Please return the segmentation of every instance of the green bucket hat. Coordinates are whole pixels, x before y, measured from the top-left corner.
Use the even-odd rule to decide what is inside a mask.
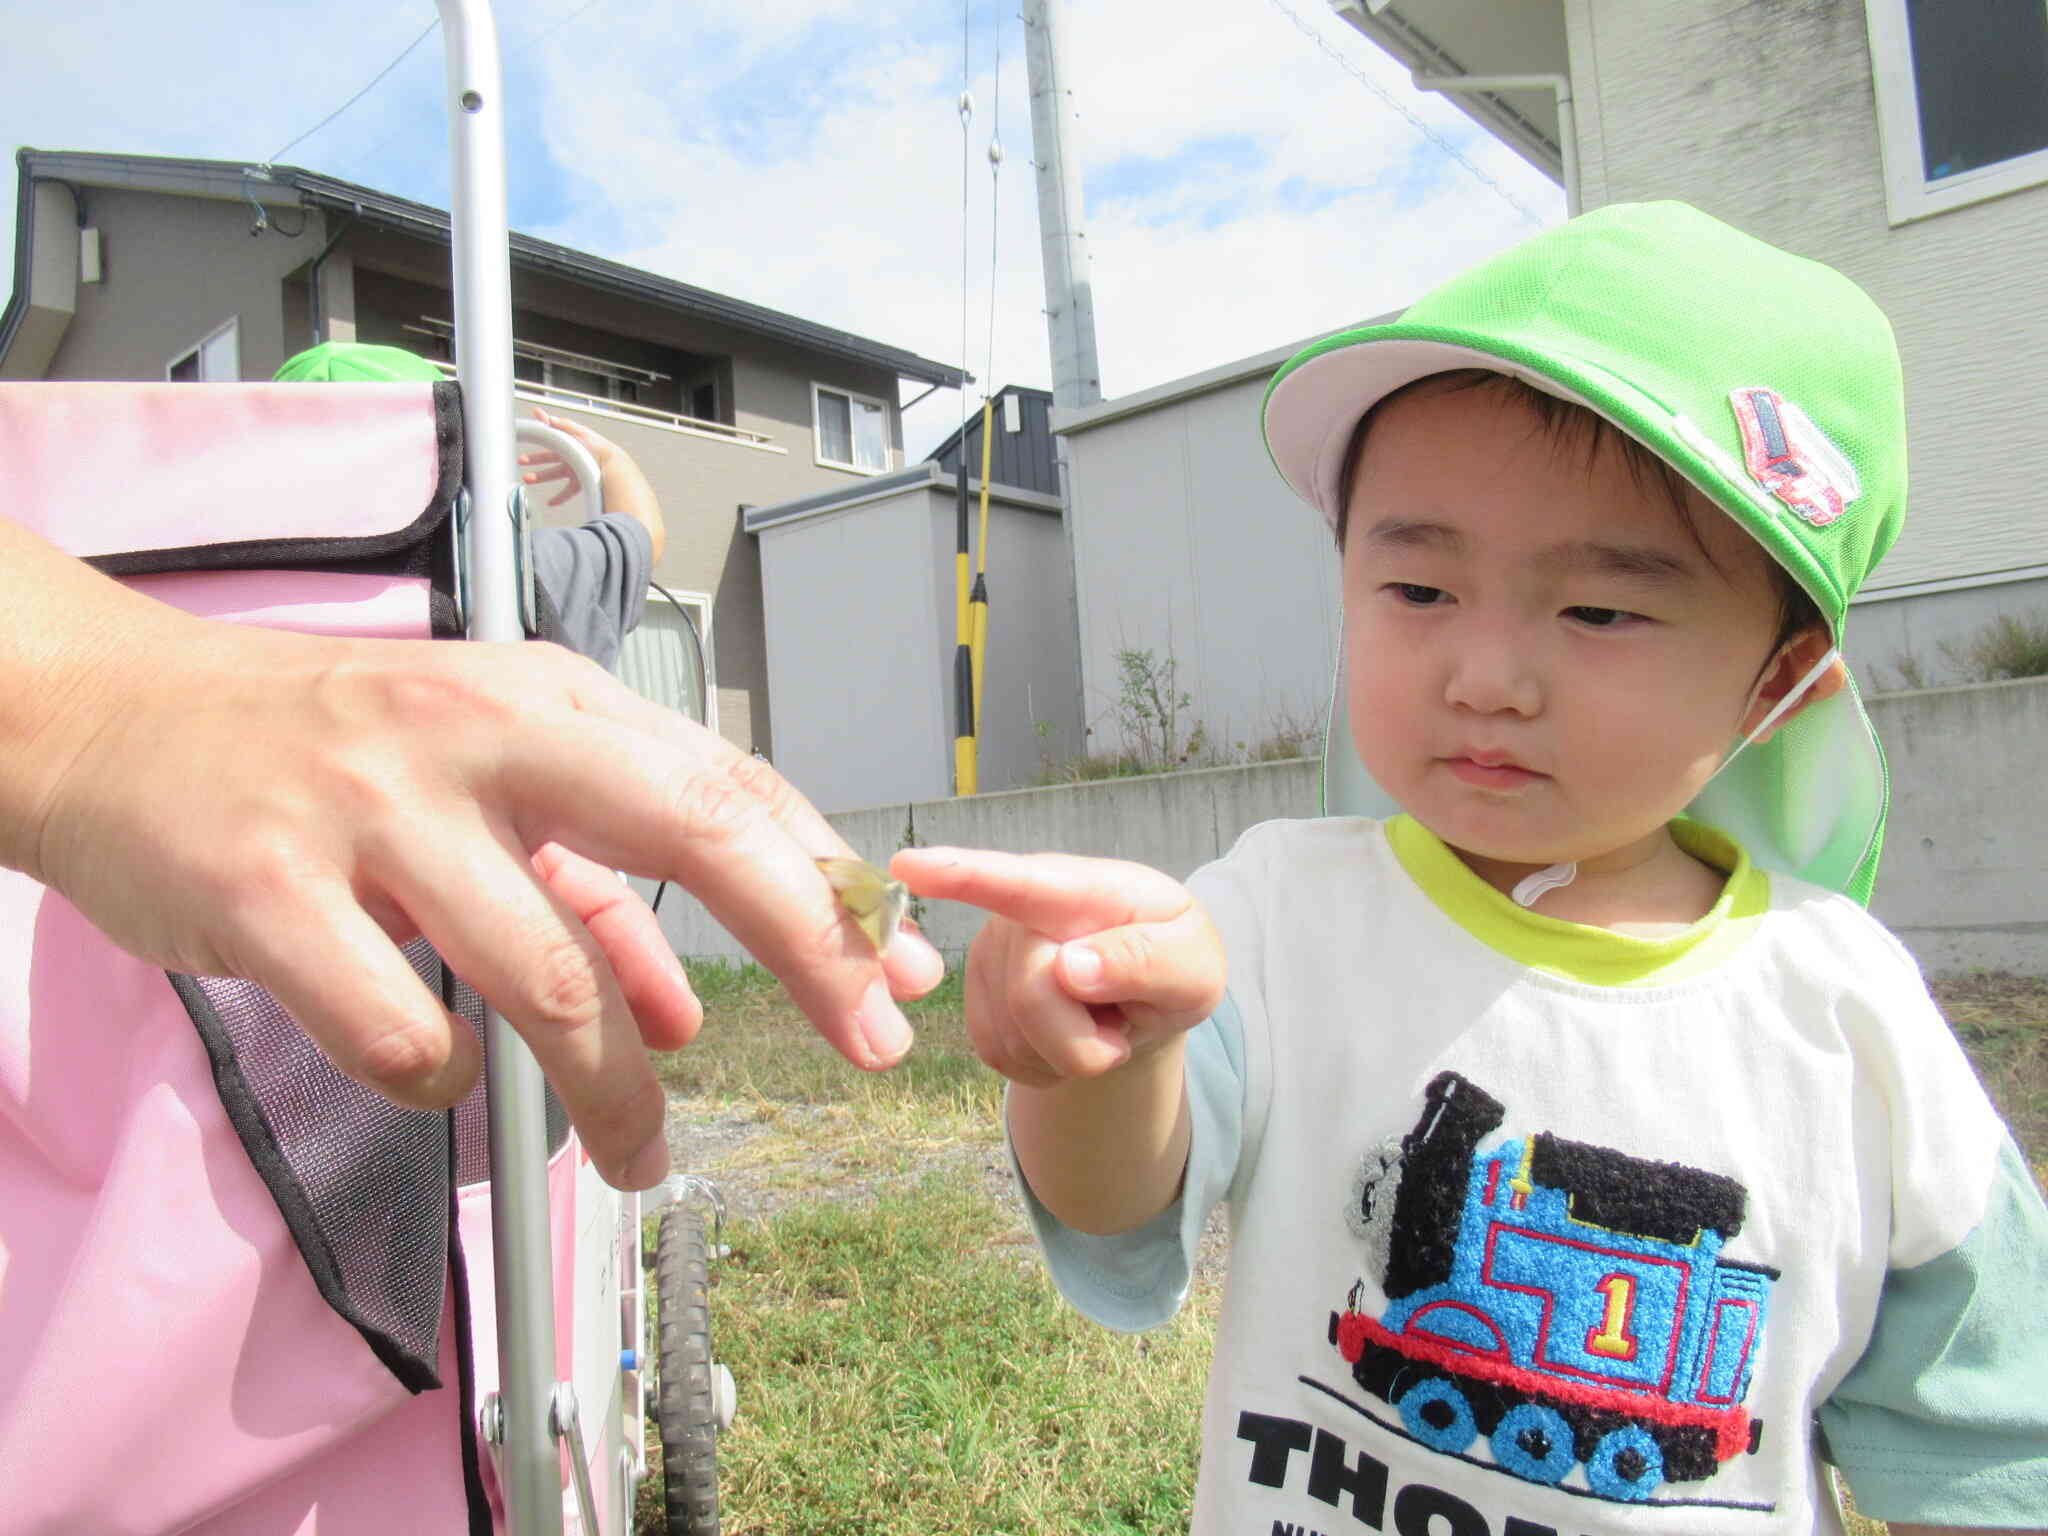
[[[1358,420],[1383,396],[1428,374],[1486,368],[1590,409],[1658,455],[1737,522],[1812,595],[1839,649],[1849,600],[1899,533],[1906,502],[1906,447],[1902,375],[1890,325],[1867,294],[1835,270],[1766,245],[1682,203],[1609,205],[1533,238],[1433,290],[1395,322],[1345,331],[1308,347],[1280,368],[1267,392],[1262,416],[1269,454],[1287,483],[1335,525],[1345,451]],[[1852,681],[1833,697],[1810,704],[1768,739],[1740,749],[1688,809],[1742,841],[1756,863],[1868,901],[1882,844],[1889,788],[1881,747]],[[1324,801],[1328,812],[1385,815],[1397,808],[1356,758],[1340,679],[1325,752]]]
[[[276,382],[441,382],[450,377],[432,362],[404,349],[387,345],[346,342],[326,342],[288,358],[272,378]]]

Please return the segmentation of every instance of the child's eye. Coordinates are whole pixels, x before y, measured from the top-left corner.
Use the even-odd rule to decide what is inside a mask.
[[[1390,583],[1387,589],[1403,603],[1413,606],[1433,606],[1447,599],[1448,595],[1444,590],[1420,584]]]
[[[1567,608],[1564,612],[1567,617],[1594,628],[1608,628],[1617,626],[1641,617],[1628,611],[1611,608],[1579,605]]]

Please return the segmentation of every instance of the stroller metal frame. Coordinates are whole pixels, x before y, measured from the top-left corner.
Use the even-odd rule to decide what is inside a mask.
[[[458,542],[466,575],[466,623],[470,639],[522,641],[533,628],[534,597],[528,524],[515,466],[510,271],[502,71],[497,30],[488,0],[437,0],[446,48],[446,89],[451,160],[451,240],[457,374],[468,453]],[[563,1528],[559,1485],[560,1451],[565,1443],[583,1526],[595,1536],[596,1521],[588,1455],[572,1383],[554,1381],[555,1344],[543,1078],[529,1048],[493,1008],[485,1016],[489,1108],[489,1142],[499,1389],[480,1406],[482,1436],[493,1447],[512,1536],[559,1536]],[[622,1533],[631,1507],[618,1511]]]

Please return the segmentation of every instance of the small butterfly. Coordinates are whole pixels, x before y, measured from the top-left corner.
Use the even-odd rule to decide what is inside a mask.
[[[880,953],[887,950],[909,906],[908,887],[859,858],[833,857],[815,860],[836,893],[840,903]]]

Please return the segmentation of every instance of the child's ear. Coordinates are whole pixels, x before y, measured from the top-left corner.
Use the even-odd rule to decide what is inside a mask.
[[[1826,627],[1816,625],[1802,631],[1778,650],[1765,669],[1741,725],[1741,734],[1746,738],[1826,655],[1833,644]],[[1812,704],[1837,694],[1848,681],[1844,660],[1837,654],[1827,669],[1807,685],[1800,698],[1768,725],[1757,739],[1763,742]]]

